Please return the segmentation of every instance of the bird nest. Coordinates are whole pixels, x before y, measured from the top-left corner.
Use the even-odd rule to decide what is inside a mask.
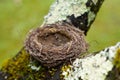
[[[54,23],[56,24],[44,25],[43,27],[35,29],[36,30],[31,31],[27,37],[26,41],[25,42],[25,48],[28,52],[31,55],[36,59],[42,64],[47,67],[53,67],[58,65],[64,62],[68,61],[73,60],[78,57],[79,57],[80,53],[86,52],[88,48],[87,44],[84,38],[84,34],[83,31],[80,30],[76,28],[72,25],[63,23]]]

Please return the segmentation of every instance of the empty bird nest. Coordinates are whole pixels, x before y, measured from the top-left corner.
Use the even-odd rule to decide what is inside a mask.
[[[57,23],[53,24],[45,25],[41,27],[31,31],[28,35],[26,40],[25,43],[25,48],[28,52],[31,55],[36,59],[42,64],[47,67],[53,67],[58,65],[64,62],[71,61],[69,60],[73,60],[78,57],[79,57],[79,54],[87,51],[88,47],[87,48],[87,44],[84,38],[84,34],[83,31],[80,30],[76,28],[72,25],[65,23]]]

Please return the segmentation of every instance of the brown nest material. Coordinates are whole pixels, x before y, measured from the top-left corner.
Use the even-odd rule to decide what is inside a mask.
[[[57,23],[55,24],[45,25],[41,28],[38,28],[30,32],[26,40],[25,44],[25,48],[29,53],[31,55],[36,59],[41,62],[44,66],[51,67],[57,66],[58,65],[64,62],[69,61],[72,59],[72,60],[76,58],[80,55],[80,53],[86,52],[88,47],[87,48],[87,44],[84,38],[84,34],[83,31],[80,30],[69,24],[61,23]]]

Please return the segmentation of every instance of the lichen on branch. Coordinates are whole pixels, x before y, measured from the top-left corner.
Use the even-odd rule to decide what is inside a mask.
[[[86,57],[82,59],[79,58],[75,60],[71,66],[71,68],[67,68],[69,69],[65,71],[64,70],[62,74],[64,75],[64,79],[67,80],[120,80],[120,79],[119,75],[120,77],[119,71],[120,73],[120,51],[119,53],[120,47],[120,42],[118,43],[114,46],[113,46],[106,48],[103,50],[97,53],[94,54],[96,55],[93,55]],[[115,75],[110,75],[113,74],[113,73],[108,73],[110,72],[114,72],[114,74]],[[112,77],[114,78],[111,78]]]
[[[99,11],[100,8],[104,0],[56,0],[52,6],[51,7],[49,12],[47,16],[45,16],[44,24],[50,24],[60,21],[65,21],[71,23],[76,27],[84,31],[85,33],[86,34],[90,27],[93,22],[94,21],[98,11]]]

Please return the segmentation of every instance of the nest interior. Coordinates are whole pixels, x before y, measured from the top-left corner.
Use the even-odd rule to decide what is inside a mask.
[[[59,47],[59,46],[62,46],[68,42],[70,42],[71,39],[70,39],[71,38],[62,33],[60,31],[50,32],[50,33],[48,33],[48,30],[51,30],[49,29],[44,31],[45,32],[45,34],[38,36],[38,42],[45,46],[43,46],[45,48],[46,47],[48,49],[48,48],[52,48],[52,47]],[[52,29],[51,29],[52,30]]]

